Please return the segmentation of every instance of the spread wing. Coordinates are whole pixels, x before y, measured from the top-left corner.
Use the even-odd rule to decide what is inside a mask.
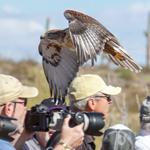
[[[49,84],[51,96],[54,96],[54,98],[64,98],[67,92],[67,90],[68,86],[73,79],[75,77],[79,66],[77,62],[76,52],[71,49],[64,48],[58,45],[50,43],[50,42],[43,39],[40,43],[39,46],[39,51],[43,58],[43,67],[47,80]]]
[[[114,35],[108,31],[105,27],[96,20],[93,18],[82,13],[71,10],[65,10],[64,15],[69,22],[69,29],[71,38],[76,49],[77,54],[79,61],[80,64],[82,64],[88,60],[91,59],[93,65],[95,61],[98,53],[99,55],[102,51],[105,52],[116,65],[119,65],[125,68],[135,72],[139,72],[142,68],[134,62],[134,61],[127,53],[120,44]]]

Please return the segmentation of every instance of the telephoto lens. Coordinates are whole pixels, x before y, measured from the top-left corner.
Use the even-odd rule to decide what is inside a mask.
[[[71,126],[74,126],[76,123],[76,125],[82,123],[84,123],[84,127],[83,128],[86,134],[97,136],[103,135],[101,134],[103,133],[99,131],[105,126],[104,117],[105,116],[101,113],[95,112],[78,112],[73,115],[72,116],[70,123]]]

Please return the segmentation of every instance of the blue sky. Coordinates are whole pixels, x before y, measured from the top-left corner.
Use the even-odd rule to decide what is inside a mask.
[[[150,12],[150,0],[123,0],[125,1],[117,0],[68,0],[28,0],[24,1],[16,0],[1,0],[0,3],[0,55],[1,58],[10,58],[16,60],[32,58],[38,61],[42,60],[38,52],[38,48],[39,38],[41,34],[45,31],[45,21],[48,16],[50,19],[50,28],[67,28],[67,22],[63,15],[64,10],[68,9],[72,9],[76,10],[81,11],[95,18],[99,21],[115,35],[116,35],[120,42],[131,56],[140,64],[145,64],[146,39],[144,33],[147,28],[147,24],[148,12]]]

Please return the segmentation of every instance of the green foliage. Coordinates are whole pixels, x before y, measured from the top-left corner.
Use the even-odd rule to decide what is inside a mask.
[[[116,71],[119,77],[125,80],[133,80],[135,76],[134,77],[134,73],[128,70],[122,69],[117,69]]]

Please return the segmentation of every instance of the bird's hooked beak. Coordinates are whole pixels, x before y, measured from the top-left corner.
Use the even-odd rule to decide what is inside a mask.
[[[43,36],[42,34],[40,37],[41,40],[45,38],[44,34]]]

